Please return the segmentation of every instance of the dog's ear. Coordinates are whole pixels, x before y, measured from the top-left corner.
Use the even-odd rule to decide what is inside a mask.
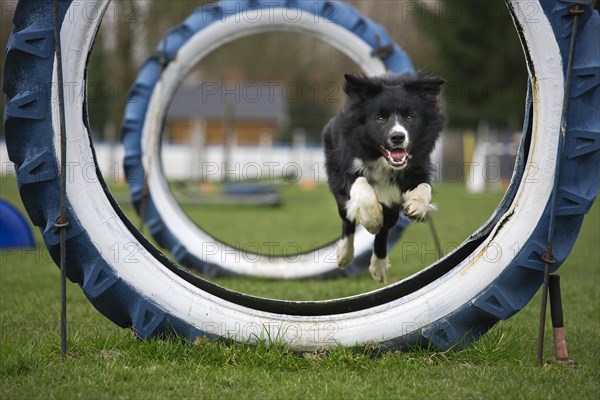
[[[419,93],[420,94],[432,96],[436,96],[441,92],[441,87],[445,82],[445,80],[439,77],[433,76],[429,76],[419,75],[416,79],[406,82],[404,86],[405,86],[406,90]]]
[[[370,97],[379,93],[383,90],[383,85],[380,83],[370,78],[361,75],[357,76],[348,74],[344,74],[345,79],[344,92],[350,97],[357,97],[364,100]]]

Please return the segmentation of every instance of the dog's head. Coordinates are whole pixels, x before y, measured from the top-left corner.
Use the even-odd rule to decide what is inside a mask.
[[[379,77],[372,77],[345,75],[346,80],[344,90],[347,96],[345,113],[359,129],[355,130],[365,161],[374,160],[382,156],[391,168],[398,170],[404,169],[412,160],[425,160],[433,149],[445,121],[439,105],[439,95],[441,87],[445,81],[440,78],[418,74],[386,75]]]

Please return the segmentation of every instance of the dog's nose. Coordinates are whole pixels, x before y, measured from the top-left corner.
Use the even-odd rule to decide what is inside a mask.
[[[399,132],[397,133],[393,133],[389,138],[392,144],[397,145],[401,144],[405,141],[406,137],[407,136],[403,133]]]

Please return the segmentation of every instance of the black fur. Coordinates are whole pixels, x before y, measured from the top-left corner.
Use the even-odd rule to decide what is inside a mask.
[[[347,96],[344,109],[325,126],[323,135],[325,150],[326,168],[330,189],[336,200],[340,216],[343,222],[342,236],[346,237],[355,232],[355,223],[347,219],[346,204],[350,198],[350,190],[356,179],[366,173],[355,166],[355,160],[359,160],[366,165],[374,165],[388,159],[383,156],[381,147],[390,148],[404,141],[404,134],[399,137],[391,137],[390,130],[397,118],[407,131],[410,142],[406,148],[409,155],[408,160],[402,169],[390,166],[378,177],[390,180],[400,193],[413,189],[422,183],[429,183],[432,170],[430,162],[430,155],[445,123],[445,118],[440,109],[439,96],[441,85],[445,82],[440,78],[418,74],[388,75],[373,77],[347,75],[344,90]],[[376,236],[374,250],[377,258],[385,258],[388,231],[397,221],[402,204],[394,204],[383,205],[384,226]],[[367,180],[373,180],[371,175]]]

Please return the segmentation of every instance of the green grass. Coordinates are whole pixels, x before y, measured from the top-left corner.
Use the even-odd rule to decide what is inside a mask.
[[[184,208],[190,219],[216,238],[240,249],[272,255],[283,255],[293,260],[300,250],[309,251],[319,247],[324,254],[333,254],[334,248],[327,245],[339,237],[341,230],[341,224],[333,198],[324,184],[307,191],[296,185],[283,185],[278,188],[282,199],[282,205],[278,207],[238,207],[227,205],[185,205]],[[434,200],[440,207],[434,218],[444,252],[448,252],[455,248],[487,220],[502,198],[503,193],[486,193],[474,195],[466,193],[462,185],[444,185],[434,190]],[[352,295],[379,288],[368,273],[355,279],[330,281],[325,284],[259,279],[213,278],[214,282],[232,289],[259,296],[292,300],[321,300]],[[393,249],[390,254],[391,265],[389,283],[393,283],[421,270],[438,259],[430,229],[427,224],[413,224],[405,233],[402,240]],[[126,187],[115,187],[115,195],[124,199],[128,196]],[[122,203],[124,209],[137,224],[137,216],[128,204]],[[465,213],[465,204],[468,204],[468,217],[462,220],[456,217]]]
[[[76,285],[69,284],[69,358],[60,360],[58,331],[59,309],[59,272],[42,245],[35,250],[0,251],[0,399],[46,399],[247,398],[286,399],[327,398],[465,398],[469,399],[524,398],[596,398],[600,390],[600,207],[596,203],[586,219],[572,254],[561,268],[563,299],[570,356],[579,362],[579,367],[570,368],[554,362],[539,368],[535,362],[539,292],[528,306],[509,320],[500,323],[480,340],[465,349],[441,353],[428,350],[379,353],[375,347],[366,349],[337,348],[328,353],[295,354],[282,345],[264,345],[230,344],[200,341],[194,344],[175,339],[139,341],[129,331],[118,328],[95,310]],[[282,189],[284,203],[281,208],[185,207],[194,220],[214,235],[231,243],[295,242],[307,247],[327,242],[338,234],[338,221],[327,191],[321,187],[310,193],[291,186]],[[497,194],[468,195],[460,186],[442,185],[435,197],[440,209],[435,220],[442,240],[447,249],[462,241],[489,216],[501,197]],[[285,282],[250,279],[214,279],[218,283],[245,292],[271,297],[295,299],[320,299],[344,296],[378,288],[367,275],[358,278],[326,281]],[[427,225],[414,223],[391,255],[393,280],[400,279],[424,267],[436,258]],[[22,208],[13,178],[1,177],[0,195]],[[549,326],[545,357],[552,358],[551,330]],[[125,211],[132,216],[131,208],[124,204]],[[116,192],[126,192],[125,188],[114,187]]]

